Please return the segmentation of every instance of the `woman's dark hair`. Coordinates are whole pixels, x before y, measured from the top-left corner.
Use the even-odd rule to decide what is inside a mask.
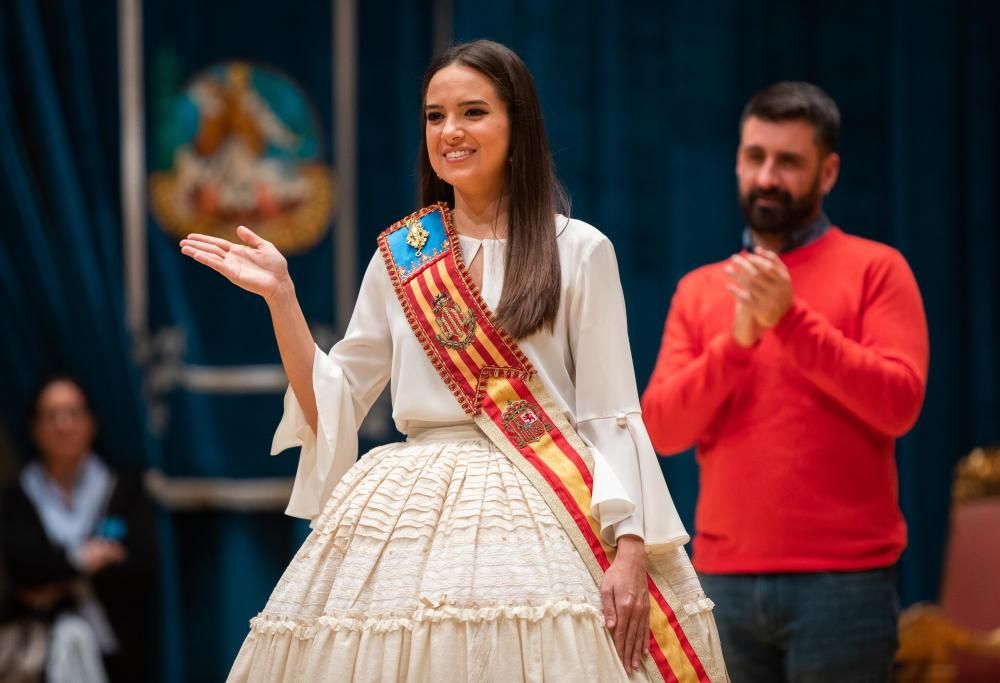
[[[559,307],[561,285],[560,268],[553,214],[557,212],[568,214],[568,202],[555,174],[546,136],[539,101],[532,76],[523,61],[509,48],[488,39],[454,45],[434,60],[425,71],[421,95],[424,101],[432,77],[445,66],[457,64],[474,69],[488,78],[507,107],[510,124],[509,162],[507,166],[504,189],[509,198],[509,219],[505,255],[505,275],[502,293],[496,315],[501,326],[515,338],[524,338],[544,327],[552,329]],[[421,201],[424,206],[443,201],[454,207],[454,188],[435,175],[430,163],[425,136],[423,136],[418,164],[421,187]]]
[[[808,82],[778,82],[755,94],[748,102],[741,117],[740,128],[750,116],[769,122],[778,122],[794,120],[804,120],[814,126],[816,143],[825,152],[836,152],[839,142],[841,117],[838,107],[832,98],[820,88]]]

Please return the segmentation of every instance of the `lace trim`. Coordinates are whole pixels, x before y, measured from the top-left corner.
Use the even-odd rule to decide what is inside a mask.
[[[575,603],[567,601],[561,601],[553,604],[538,606],[499,606],[472,608],[465,608],[449,606],[421,608],[407,615],[396,615],[388,614],[375,617],[352,616],[348,614],[325,614],[315,619],[298,619],[282,615],[262,613],[250,620],[250,631],[259,634],[282,634],[289,633],[298,639],[313,639],[320,630],[348,631],[362,631],[379,634],[402,629],[410,630],[423,623],[434,623],[447,620],[476,623],[507,619],[537,621],[566,614],[576,617],[594,617],[603,625],[603,616],[600,610],[588,603]]]

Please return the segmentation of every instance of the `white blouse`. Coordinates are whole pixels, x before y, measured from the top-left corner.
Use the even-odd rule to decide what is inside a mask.
[[[561,301],[553,332],[546,329],[518,342],[554,399],[591,449],[595,464],[592,512],[609,544],[624,534],[638,534],[649,545],[686,543],[688,538],[668,491],[642,419],[627,333],[625,304],[612,243],[592,225],[556,215],[556,228],[562,280]],[[312,375],[319,419],[316,433],[310,428],[291,388],[285,393],[284,414],[273,438],[272,454],[294,446],[303,447],[287,514],[310,519],[319,514],[335,485],[358,458],[357,430],[367,412],[390,380],[394,422],[399,432],[412,435],[427,429],[473,424],[436,372],[410,328],[393,289],[380,254],[377,250],[366,270],[353,315],[345,335],[327,355],[317,347]],[[496,311],[503,285],[505,241],[460,237],[466,264],[483,250],[483,299]]]

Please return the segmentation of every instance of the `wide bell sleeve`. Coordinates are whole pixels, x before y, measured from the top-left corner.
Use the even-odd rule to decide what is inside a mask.
[[[642,537],[647,545],[684,544],[689,539],[668,490],[642,418],[629,343],[625,305],[615,254],[611,242],[603,236],[586,254],[578,270],[569,299],[569,329],[575,369],[577,431],[591,450],[595,465],[591,513],[599,523],[604,540],[613,544],[621,535],[634,534]]]
[[[275,455],[291,447],[302,446],[292,492],[285,514],[311,520],[319,514],[336,484],[358,458],[358,430],[363,419],[383,389],[390,376],[392,345],[386,307],[391,287],[380,254],[376,252],[365,273],[356,305],[344,337],[327,354],[316,346],[312,376],[318,416],[316,432],[311,428],[291,387],[287,389],[284,399],[284,412],[273,438],[271,452]]]

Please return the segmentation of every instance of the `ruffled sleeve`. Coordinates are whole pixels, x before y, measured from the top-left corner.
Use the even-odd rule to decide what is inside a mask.
[[[307,519],[317,516],[339,480],[359,457],[357,432],[363,419],[389,379],[391,368],[392,344],[386,310],[389,282],[380,255],[376,252],[365,273],[355,308],[344,338],[335,345],[328,354],[316,347],[313,368],[313,386],[317,404],[318,422],[316,432],[310,426],[290,385],[284,397],[284,412],[273,438],[271,452],[274,456],[287,448],[302,446],[292,494],[285,514]]]
[[[598,520],[605,540],[611,544],[624,534],[634,534],[643,538],[647,545],[682,544],[689,540],[671,498],[642,420],[629,343],[624,299],[614,250],[609,240],[602,236],[584,256],[569,298],[570,341],[575,365],[577,431],[592,450],[595,466],[591,514]]]

